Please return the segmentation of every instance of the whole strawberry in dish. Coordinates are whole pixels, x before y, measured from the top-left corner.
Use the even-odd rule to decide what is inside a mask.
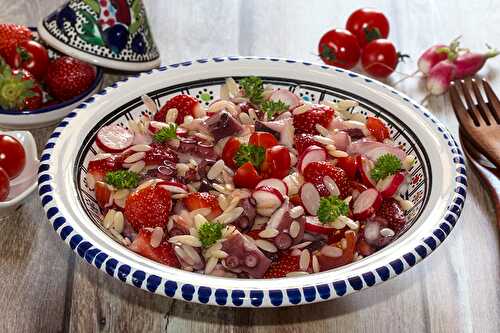
[[[328,106],[322,105],[312,105],[311,109],[305,112],[293,115],[293,125],[295,128],[295,135],[304,133],[311,134],[319,134],[316,128],[316,125],[321,125],[327,129],[334,116],[334,110]]]
[[[194,116],[195,110],[199,105],[198,100],[188,95],[177,95],[168,100],[163,106],[154,116],[155,121],[165,122],[167,113],[171,109],[177,109],[178,114],[175,122],[178,124],[182,124],[185,116]]]
[[[57,99],[63,101],[71,99],[74,97],[79,95],[88,89],[96,78],[96,71],[95,67],[72,57],[62,56],[62,57],[52,60],[47,70],[45,82],[51,95]]]
[[[17,45],[29,40],[32,38],[32,34],[29,28],[25,26],[15,24],[3,23],[0,26],[0,56],[5,58]]]

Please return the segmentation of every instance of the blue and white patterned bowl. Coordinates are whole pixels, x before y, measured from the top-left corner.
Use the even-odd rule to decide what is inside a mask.
[[[265,307],[296,305],[332,299],[372,286],[402,273],[430,254],[448,236],[458,219],[466,196],[466,179],[464,161],[459,148],[447,129],[424,108],[409,98],[390,87],[355,73],[332,67],[275,58],[230,57],[190,61],[161,68],[109,87],[83,104],[66,118],[53,133],[42,156],[39,174],[39,193],[48,218],[54,229],[73,250],[91,264],[122,281],[151,292],[189,301],[226,306]],[[113,123],[126,126],[127,120],[147,113],[139,97],[146,93],[160,104],[173,95],[183,92],[196,96],[203,104],[218,98],[219,88],[226,77],[241,77],[250,75],[260,76],[268,83],[293,90],[300,86],[300,93],[303,98],[314,102],[347,98],[359,101],[358,111],[380,117],[390,125],[392,138],[417,157],[417,163],[410,172],[412,176],[406,197],[416,205],[409,213],[409,226],[401,237],[382,250],[357,262],[333,270],[306,276],[267,280],[221,278],[197,274],[162,265],[132,252],[108,235],[98,222],[101,216],[93,195],[85,184],[86,163],[96,154],[95,135],[100,127]]]

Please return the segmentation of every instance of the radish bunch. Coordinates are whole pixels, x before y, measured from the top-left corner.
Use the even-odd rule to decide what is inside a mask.
[[[473,75],[479,71],[484,65],[488,59],[495,57],[500,53],[499,51],[488,46],[488,50],[482,53],[468,50],[468,49],[459,48],[459,44],[458,39],[454,39],[448,46],[440,44],[434,45],[423,52],[418,61],[418,68],[427,78],[426,88],[431,95],[439,95],[445,93],[453,80],[460,79]]]

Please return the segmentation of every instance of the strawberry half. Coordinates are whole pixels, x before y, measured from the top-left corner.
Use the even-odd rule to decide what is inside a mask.
[[[197,99],[189,95],[178,95],[173,97],[165,103],[161,109],[154,115],[154,120],[157,121],[165,122],[167,113],[170,109],[174,108],[178,110],[178,114],[176,120],[176,124],[182,124],[184,121],[184,117],[189,115],[194,116],[194,112],[197,107],[199,107],[199,103]]]
[[[298,153],[298,155],[301,155],[304,151],[304,150],[310,146],[314,145],[322,147],[324,147],[322,144],[314,140],[312,134],[302,133],[303,134],[295,135],[294,140],[294,146]]]
[[[327,129],[334,115],[334,110],[328,106],[315,104],[309,111],[293,116],[293,125],[295,129],[295,134],[299,134],[306,133],[315,135],[319,134],[316,128],[316,124],[319,124]]]
[[[5,58],[13,48],[17,45],[32,38],[32,34],[29,28],[25,26],[15,24],[3,23],[0,26],[0,56]]]
[[[88,165],[88,173],[92,175],[96,181],[104,181],[107,172],[116,171],[122,168],[124,157],[117,155],[113,155],[107,158],[98,160],[90,161]]]
[[[273,262],[269,268],[264,275],[264,278],[280,278],[284,277],[289,273],[301,270],[300,269],[299,264],[299,256],[292,256],[289,254],[282,254],[277,261]]]
[[[305,181],[313,183],[316,187],[321,196],[329,196],[330,193],[325,185],[324,186],[323,179],[325,176],[329,176],[336,183],[340,193],[340,198],[344,198],[347,197],[349,189],[349,180],[345,171],[335,166],[331,163],[327,161],[320,161],[316,162],[310,162],[305,169],[303,174]]]
[[[152,185],[133,193],[128,197],[125,204],[124,213],[127,220],[136,231],[140,231],[143,227],[148,227],[152,228],[157,227],[165,227],[168,221],[168,217],[172,206],[171,196],[169,191],[159,186]]]
[[[160,244],[159,246],[155,248],[151,246],[151,237],[152,231],[148,229],[141,229],[136,238],[129,247],[129,249],[155,261],[162,263],[169,266],[179,268],[180,264],[176,256],[173,248],[171,244],[164,240]]]
[[[403,228],[406,223],[406,218],[404,215],[404,213],[399,204],[394,198],[388,198],[383,201],[381,206],[377,212],[376,215],[387,220],[389,228],[390,228],[396,233],[403,229]]]
[[[95,184],[95,194],[96,200],[100,208],[103,209],[110,207],[113,203],[111,199],[111,196],[112,192],[109,187],[106,183],[101,181],[97,181]]]
[[[191,211],[203,208],[211,208],[211,213],[206,217],[209,219],[213,219],[221,214],[222,214],[222,210],[219,205],[216,195],[206,192],[195,192],[193,193],[189,193],[189,195],[183,199],[183,203],[186,208]]]

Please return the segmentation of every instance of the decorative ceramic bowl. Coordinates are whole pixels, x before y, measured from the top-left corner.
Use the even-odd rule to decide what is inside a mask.
[[[68,115],[52,135],[42,156],[39,177],[39,193],[48,218],[54,229],[71,248],[91,264],[122,281],[151,292],[189,301],[219,305],[257,307],[284,306],[323,301],[341,296],[369,287],[398,275],[416,264],[431,253],[450,233],[460,214],[466,194],[466,179],[464,161],[455,141],[445,127],[427,110],[396,90],[371,79],[346,70],[290,60],[263,58],[230,57],[190,61],[161,68],[124,82],[113,85]],[[127,119],[149,114],[141,100],[141,95],[147,94],[161,104],[174,95],[185,92],[207,104],[218,98],[219,90],[226,77],[239,78],[251,75],[261,76],[266,83],[296,91],[305,100],[316,102],[323,100],[351,99],[359,102],[358,112],[379,117],[390,126],[392,139],[416,156],[417,162],[411,171],[411,180],[405,197],[414,203],[414,208],[408,214],[409,228],[394,242],[374,254],[354,263],[332,270],[305,276],[267,280],[222,278],[197,274],[165,266],[134,253],[109,236],[100,227],[101,214],[92,193],[85,183],[86,164],[96,153],[95,139],[98,128],[111,124],[127,125]]]
[[[145,9],[141,0],[70,0],[40,22],[38,26],[41,37],[54,48],[66,54],[98,66],[127,71],[144,71],[160,66],[160,57],[152,36],[148,23]]]
[[[57,123],[82,102],[94,94],[101,89],[103,78],[103,72],[101,68],[97,67],[96,70],[96,78],[90,87],[81,94],[69,100],[38,109],[34,110],[26,110],[22,111],[12,110],[5,110],[0,107],[0,128],[17,129],[30,129],[46,127]],[[59,52],[45,45],[47,48],[51,59],[60,55]],[[35,40],[45,44],[43,41],[41,41],[36,28],[31,28]]]
[[[14,212],[36,188],[37,186],[36,176],[39,165],[38,155],[35,141],[31,133],[27,131],[11,131],[7,132],[0,132],[0,134],[4,134],[12,136],[18,140],[22,145],[25,151],[26,157],[26,163],[22,173],[10,182],[10,192],[6,201],[0,202],[0,218],[4,217]]]

